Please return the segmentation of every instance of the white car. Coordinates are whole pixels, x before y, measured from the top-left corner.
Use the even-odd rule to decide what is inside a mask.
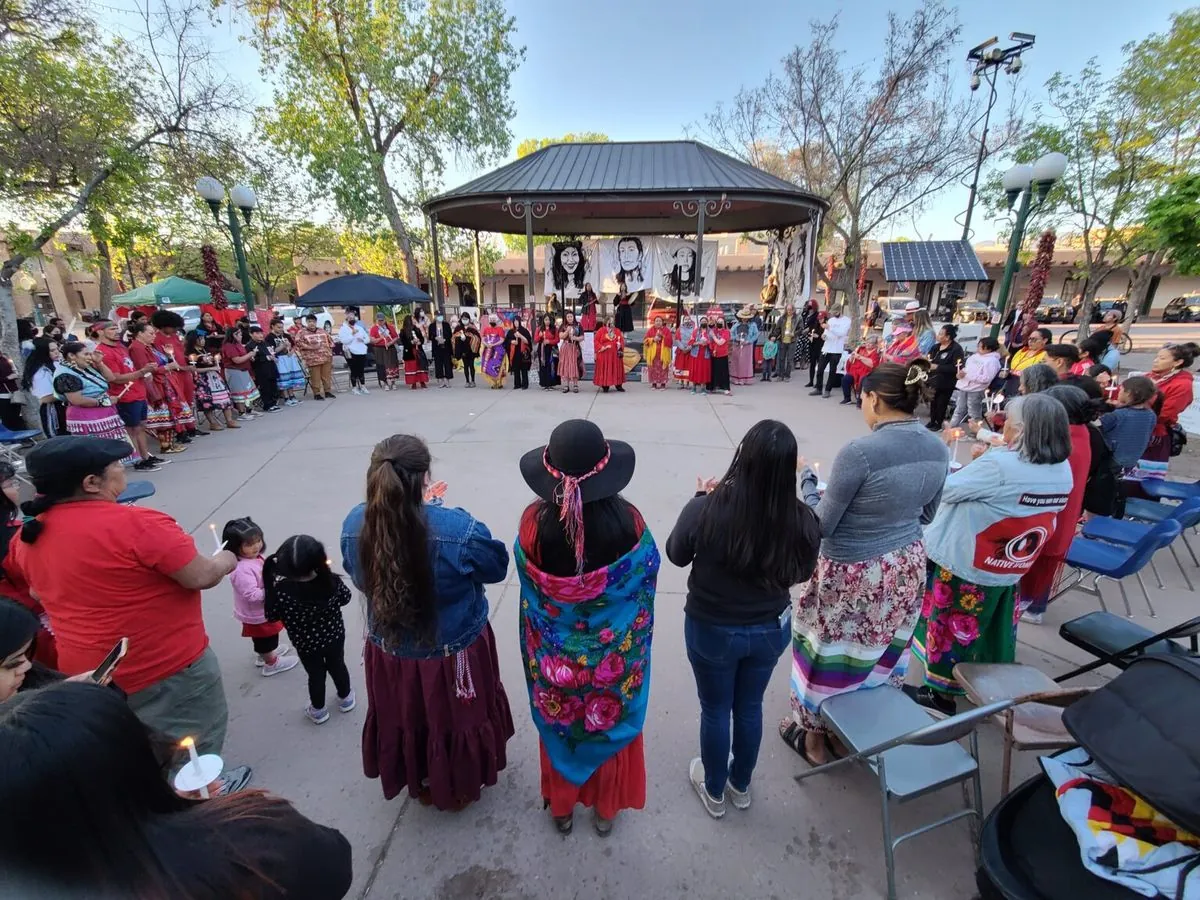
[[[312,307],[284,306],[273,306],[272,310],[274,315],[282,317],[285,321],[285,327],[291,327],[294,318],[299,317],[303,320],[309,314],[316,315],[318,326],[323,328],[326,332],[332,334],[334,329],[333,319],[327,308],[322,306]]]

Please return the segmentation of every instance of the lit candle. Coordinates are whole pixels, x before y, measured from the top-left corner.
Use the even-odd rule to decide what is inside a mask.
[[[218,536],[215,523],[209,523],[209,528],[213,539],[214,545],[216,549],[215,552],[218,553],[222,550],[223,545]]]
[[[180,745],[188,751],[189,755],[189,763],[196,778],[203,778],[203,772],[201,768],[199,755],[195,746],[195,742],[193,738],[189,736],[181,740]],[[199,789],[201,795],[203,799],[210,799],[210,796],[207,785],[202,785]]]

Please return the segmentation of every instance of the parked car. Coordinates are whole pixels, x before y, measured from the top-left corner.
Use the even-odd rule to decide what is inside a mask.
[[[323,328],[327,332],[332,334],[334,327],[333,317],[328,311],[326,307],[320,306],[316,307],[278,306],[272,308],[275,315],[283,317],[287,326],[290,327],[294,318],[298,316],[302,319],[310,314],[316,315],[318,326]]]
[[[1121,315],[1121,322],[1126,318],[1128,306],[1127,302],[1123,299],[1094,300],[1092,311],[1091,320],[1094,323],[1101,322],[1106,314],[1113,311],[1118,311]]]
[[[989,308],[987,304],[980,301],[971,301],[963,300],[958,303],[954,316],[954,320],[962,324],[968,324],[987,321],[989,314]]]
[[[1164,308],[1162,312],[1162,319],[1163,323],[1172,322],[1189,322],[1200,319],[1200,294],[1180,296],[1172,299]]]
[[[185,333],[193,330],[199,326],[201,315],[201,310],[199,306],[195,305],[189,305],[187,306],[171,306],[166,308],[182,317],[184,321],[184,325]]]
[[[1035,309],[1035,317],[1037,321],[1045,323],[1054,322],[1063,322],[1070,323],[1074,322],[1077,314],[1077,309],[1058,297],[1045,297]]]

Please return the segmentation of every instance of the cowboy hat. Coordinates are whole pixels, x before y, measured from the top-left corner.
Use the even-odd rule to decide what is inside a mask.
[[[736,313],[736,317],[741,320],[746,321],[753,318],[754,312],[750,307],[745,307]]]
[[[915,300],[910,300],[905,304],[904,311],[907,312],[914,312],[922,308],[919,302]]]
[[[614,496],[628,485],[635,468],[635,450],[626,442],[606,439],[598,426],[589,420],[571,419],[561,423],[552,431],[548,444],[529,451],[521,458],[519,466],[524,480],[537,495],[546,501],[557,504],[562,500],[559,489],[565,477],[578,480],[581,502],[586,503]]]

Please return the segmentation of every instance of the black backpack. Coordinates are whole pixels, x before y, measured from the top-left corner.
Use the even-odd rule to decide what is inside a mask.
[[[1124,516],[1125,500],[1120,488],[1122,479],[1120,468],[1116,463],[1111,450],[1098,429],[1089,426],[1089,432],[1092,460],[1083,498],[1083,509],[1095,515],[1106,516],[1119,519]]]

